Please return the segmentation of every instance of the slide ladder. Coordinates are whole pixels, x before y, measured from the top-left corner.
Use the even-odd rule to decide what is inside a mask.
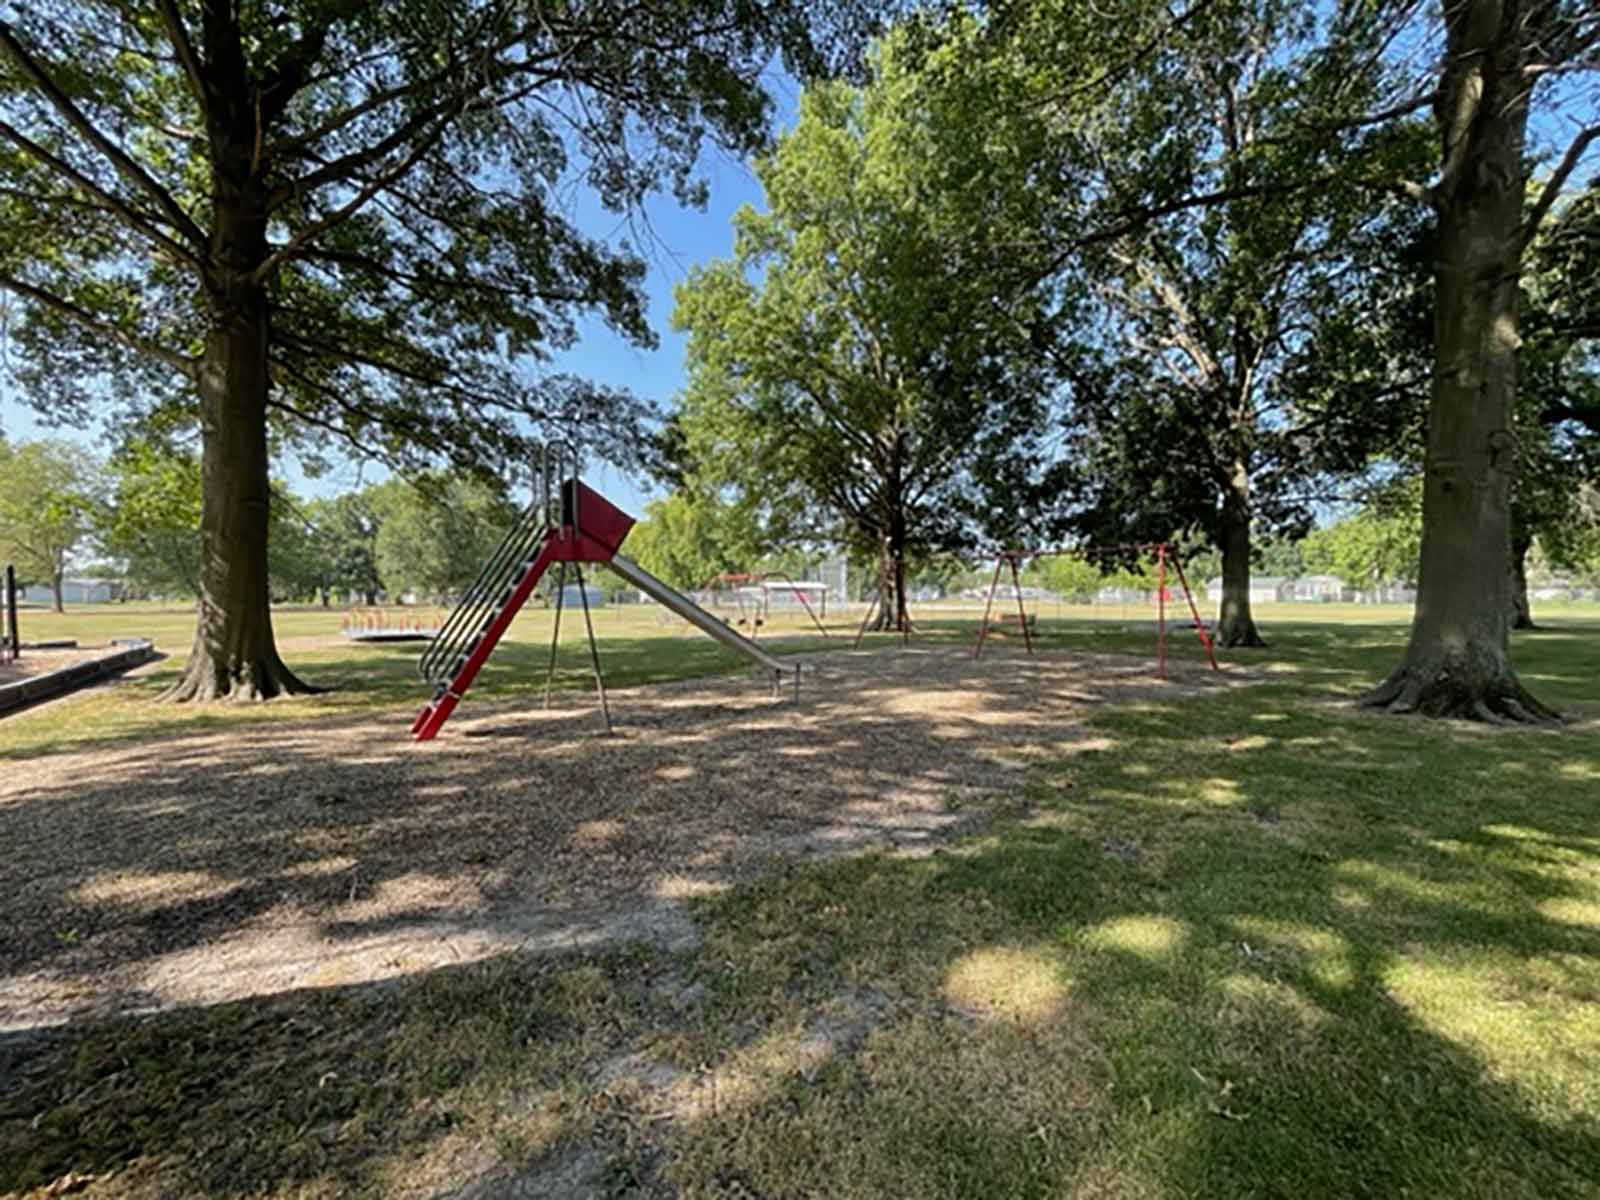
[[[433,698],[413,723],[410,731],[417,740],[430,740],[450,715],[551,562],[553,534],[543,502],[537,499],[503,540],[422,655],[417,669],[424,680],[436,686]]]

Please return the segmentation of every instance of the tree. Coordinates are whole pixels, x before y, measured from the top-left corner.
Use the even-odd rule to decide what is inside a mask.
[[[884,627],[906,628],[908,560],[968,545],[1012,518],[1002,494],[1004,484],[1042,460],[1048,390],[1031,341],[1052,337],[1055,298],[1042,288],[1021,294],[1012,286],[1012,261],[999,250],[1014,229],[1014,214],[1001,206],[982,217],[981,206],[1007,200],[983,189],[983,155],[1028,152],[1032,147],[986,145],[967,113],[932,107],[892,41],[877,56],[873,81],[864,90],[834,83],[806,89],[796,127],[756,167],[769,211],[737,214],[734,258],[697,269],[678,290],[674,323],[689,332],[689,379],[679,418],[697,477],[705,487],[729,487],[740,503],[761,512],[769,543],[838,540],[877,563]],[[968,180],[965,189],[947,187],[951,176]]]
[[[1221,552],[1222,599],[1217,639],[1230,647],[1263,645],[1251,611],[1249,581],[1258,538],[1292,542],[1307,530],[1330,477],[1357,472],[1371,450],[1392,440],[1399,409],[1387,394],[1329,388],[1302,369],[1345,310],[1345,298],[1390,271],[1391,244],[1405,233],[1388,214],[1349,189],[1288,190],[1273,184],[1285,176],[1330,178],[1405,168],[1420,161],[1422,142],[1404,125],[1348,139],[1306,132],[1306,113],[1347,111],[1371,100],[1380,81],[1351,82],[1343,56],[1326,53],[1328,12],[1291,0],[1212,4],[1163,38],[1158,52],[1097,119],[1076,127],[1095,205],[1150,214],[1135,226],[1079,250],[1079,265],[1100,301],[1090,367],[1079,369],[1071,409],[1082,508],[1073,522],[1081,535],[1097,541],[1148,541],[1201,533]],[[1219,197],[1206,205],[1173,204],[1196,191]]]
[[[1312,572],[1337,575],[1349,583],[1377,595],[1386,584],[1415,585],[1420,557],[1420,491],[1412,484],[1400,483],[1377,489],[1359,512],[1311,533],[1302,544],[1303,561]]]
[[[799,70],[816,65],[812,49],[872,7],[829,9],[814,36],[811,5],[736,1],[549,4],[478,0],[449,4],[392,4],[366,0],[282,0],[246,5],[197,0],[8,0],[0,10],[0,286],[19,301],[19,382],[58,419],[86,418],[98,395],[113,394],[132,420],[181,417],[202,434],[201,596],[194,648],[173,699],[259,698],[306,689],[277,654],[268,603],[269,434],[316,454],[344,444],[416,470],[442,458],[491,470],[527,456],[527,421],[564,428],[581,421],[592,449],[625,459],[644,407],[627,394],[529,370],[573,341],[588,311],[639,343],[651,342],[640,295],[641,261],[581,236],[557,208],[570,157],[606,207],[625,210],[662,184],[696,200],[692,166],[707,135],[741,151],[763,140],[768,106],[757,81],[780,46]]]
[[[679,588],[699,588],[720,574],[753,570],[761,551],[755,526],[736,506],[709,492],[679,490],[645,505],[645,517],[629,535],[629,551],[647,570]]]
[[[1320,104],[1305,105],[1280,144],[1262,149],[1273,170],[1241,186],[1180,185],[1163,195],[1114,196],[1062,238],[1044,268],[1058,270],[1088,248],[1128,235],[1167,213],[1207,209],[1244,199],[1354,188],[1370,206],[1378,186],[1415,201],[1434,231],[1435,314],[1430,365],[1420,599],[1406,651],[1394,672],[1365,698],[1369,705],[1394,711],[1493,719],[1537,719],[1551,714],[1518,684],[1509,657],[1509,493],[1517,455],[1513,420],[1518,346],[1517,284],[1530,238],[1577,175],[1600,132],[1585,84],[1599,67],[1600,27],[1587,0],[1379,0],[1303,7],[1326,18],[1325,32],[1308,65],[1349,81]],[[993,36],[1027,48],[1040,74],[1053,74],[1079,123],[1133,102],[1146,65],[1158,60],[1169,39],[1234,4],[1200,2],[1179,10],[1141,0],[1096,5],[1093,16],[1126,32],[1109,46],[1050,23],[1078,6],[1054,0],[999,6]],[[1301,157],[1284,152],[1308,141],[1355,139],[1430,109],[1439,139],[1432,181],[1355,172],[1306,171]],[[1569,122],[1544,121],[1539,128],[1562,139],[1544,148],[1528,144],[1528,115],[1535,105],[1551,118],[1570,100]],[[1181,145],[1184,126],[1149,128],[1151,146]],[[1527,203],[1529,173],[1544,155],[1552,165]]]
[[[1588,330],[1581,315],[1589,303],[1585,295],[1593,282],[1581,272],[1589,265],[1575,252],[1593,232],[1594,206],[1579,201],[1570,205],[1534,240],[1520,298],[1523,339],[1515,416],[1519,433],[1518,464],[1511,495],[1512,627],[1517,630],[1535,627],[1528,597],[1527,560],[1536,540],[1563,566],[1570,566],[1563,553],[1590,519],[1584,502],[1587,492],[1600,481],[1600,363],[1595,356],[1600,325]]]
[[[375,490],[374,507],[380,519],[374,547],[377,568],[386,590],[395,597],[411,591],[441,599],[466,587],[477,575],[517,516],[507,496],[476,480],[433,476],[422,479],[420,487],[395,479]]]
[[[150,440],[137,439],[120,446],[109,461],[111,495],[98,514],[97,533],[103,550],[122,561],[125,577],[138,590],[167,594],[199,595],[201,574],[200,543],[196,536],[202,513],[200,462],[196,456]]]
[[[325,608],[329,603],[330,576],[332,571],[329,543],[312,517],[305,501],[297,497],[281,482],[273,486],[268,560],[270,592],[275,599],[298,600],[320,600]]]
[[[85,452],[66,442],[36,441],[12,446],[0,441],[0,562],[12,561],[23,579],[36,579],[51,587],[55,611],[63,612],[63,580],[70,556],[90,532],[97,501],[95,464]]]
[[[325,556],[326,586],[369,605],[375,604],[382,585],[376,557],[376,544],[380,523],[374,500],[374,488],[369,488],[328,499],[310,500],[305,507],[307,518],[315,527]]]
[[[1555,715],[1520,684],[1511,663],[1508,634],[1511,621],[1511,489],[1518,462],[1515,426],[1519,347],[1519,283],[1533,236],[1600,133],[1600,124],[1587,123],[1568,146],[1529,204],[1528,120],[1530,108],[1552,79],[1592,66],[1600,29],[1584,4],[1506,0],[1452,0],[1441,5],[1444,40],[1434,112],[1440,139],[1438,170],[1432,184],[1404,188],[1430,208],[1437,225],[1435,336],[1425,464],[1419,594],[1409,641],[1399,666],[1363,702],[1392,711],[1498,720],[1535,720]]]

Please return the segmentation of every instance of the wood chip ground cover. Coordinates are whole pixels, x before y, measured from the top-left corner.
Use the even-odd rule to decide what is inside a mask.
[[[0,933],[0,1032],[176,1005],[205,1004],[303,987],[354,984],[483,958],[508,949],[557,950],[641,936],[673,945],[693,936],[681,902],[724,886],[773,858],[887,849],[912,853],[971,828],[1013,787],[1012,771],[1083,736],[1082,715],[1095,705],[1225,683],[1197,674],[1159,685],[1141,660],[1074,655],[968,660],[962,651],[938,648],[891,654],[840,654],[809,660],[800,705],[775,700],[746,676],[616,692],[617,736],[606,738],[587,697],[566,696],[556,712],[523,705],[464,711],[439,742],[418,746],[405,739],[405,714],[143,742],[14,762],[0,776],[0,892],[8,897]]]

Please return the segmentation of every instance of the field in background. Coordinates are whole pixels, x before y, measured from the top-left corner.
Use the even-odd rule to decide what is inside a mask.
[[[84,646],[103,645],[112,638],[151,637],[164,657],[120,682],[56,701],[47,709],[21,713],[0,723],[0,754],[43,753],[89,743],[264,721],[300,719],[321,712],[349,713],[421,707],[430,691],[415,675],[422,643],[357,644],[340,635],[344,609],[285,605],[273,611],[282,656],[307,682],[332,689],[327,694],[277,701],[264,707],[169,707],[149,703],[178,677],[193,638],[193,609],[186,605],[70,605],[64,614],[24,608],[19,615],[24,642],[74,638]],[[619,687],[744,670],[744,661],[653,603],[597,606],[592,614],[608,686]],[[1029,603],[1041,646],[1146,656],[1153,663],[1157,652],[1156,606],[1134,604],[1065,605]],[[471,691],[472,703],[524,697],[543,687],[554,612],[531,606],[520,613]],[[1399,637],[1411,616],[1409,605],[1271,604],[1254,609],[1267,638],[1298,637],[1308,629],[1392,628]],[[864,606],[828,610],[824,638],[802,611],[776,611],[757,637],[780,654],[838,648],[854,640]],[[981,602],[949,599],[911,606],[918,638],[957,643],[974,640],[985,607]],[[559,689],[593,689],[581,610],[568,609],[563,616],[555,686]],[[1168,610],[1168,654],[1174,665],[1205,660],[1184,610],[1172,605]],[[1539,605],[1535,615],[1555,626],[1600,617],[1591,604]],[[1013,624],[990,643],[997,650],[1021,641]],[[873,633],[864,640],[868,647],[893,644],[899,635]],[[1381,657],[1373,662],[1371,680],[1376,683],[1393,663]],[[420,610],[390,607],[397,624]],[[1016,609],[996,600],[995,616]],[[1240,651],[1239,661],[1250,661],[1261,652]]]

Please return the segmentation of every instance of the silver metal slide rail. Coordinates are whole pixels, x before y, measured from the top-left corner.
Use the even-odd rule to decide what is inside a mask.
[[[772,675],[774,693],[778,693],[784,673],[792,672],[795,693],[798,698],[800,683],[800,668],[798,663],[786,664],[769,654],[751,639],[730,627],[669,585],[654,576],[625,555],[618,551],[607,565],[621,578],[720,643],[747,657]]]

